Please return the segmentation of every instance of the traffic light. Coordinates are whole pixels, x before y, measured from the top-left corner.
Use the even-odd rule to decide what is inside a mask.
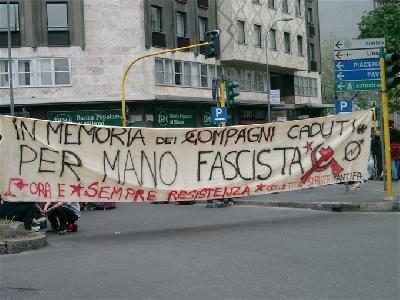
[[[206,50],[205,57],[208,58],[218,58],[220,54],[220,50],[219,31],[217,30],[212,30],[214,31],[210,31],[206,32],[207,40],[207,41],[209,44],[207,45]]]
[[[239,83],[235,81],[226,81],[226,96],[227,102],[230,107],[233,107],[235,104],[235,97],[239,96],[240,94],[239,92],[234,89],[239,87]],[[238,102],[237,100],[236,103]]]
[[[385,62],[386,83],[388,89],[394,88],[399,85],[400,85],[400,54],[396,53],[387,53],[384,58]]]

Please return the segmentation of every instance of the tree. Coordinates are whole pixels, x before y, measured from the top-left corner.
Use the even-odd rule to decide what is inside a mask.
[[[333,35],[331,35],[330,39],[323,42],[322,49],[321,73],[321,78],[322,98],[325,103],[334,103],[336,96],[335,90],[334,67],[333,51],[334,45],[334,41],[335,39]]]
[[[386,47],[388,51],[398,51],[400,48],[400,41],[399,37],[400,29],[400,0],[376,0],[378,5],[376,9],[370,11],[361,17],[361,22],[358,24],[360,32],[359,38],[377,38],[384,37],[386,40]]]
[[[385,37],[386,45],[387,52],[400,52],[400,0],[376,0],[377,6],[375,9],[362,16],[359,26],[360,33],[359,38],[378,38]],[[390,97],[389,108],[392,111],[398,111],[400,104],[400,88],[398,87],[395,89],[390,91],[389,96]]]

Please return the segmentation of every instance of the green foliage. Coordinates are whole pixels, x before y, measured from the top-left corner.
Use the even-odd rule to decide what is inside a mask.
[[[400,86],[398,86],[395,88],[390,90],[389,93],[390,100],[389,105],[390,110],[393,112],[400,111]]]
[[[388,52],[397,51],[400,49],[400,1],[394,0],[378,0],[378,7],[375,9],[362,16],[361,21],[358,25],[359,25],[360,32],[359,39],[370,38],[379,38],[384,37],[386,40],[386,47]]]
[[[335,103],[335,89],[334,68],[334,64],[333,53],[332,49],[334,48],[334,44],[335,36],[331,35],[330,39],[323,42],[322,47],[321,73],[321,77],[322,99],[323,103]]]
[[[12,219],[8,219],[7,217],[4,219],[0,218],[0,224],[9,224],[14,222],[14,216]]]
[[[386,48],[388,53],[393,52],[400,52],[400,0],[376,0],[377,8],[367,13],[363,16],[359,24],[360,33],[359,38],[377,38],[384,37],[386,41]],[[389,104],[389,109],[392,111],[399,111],[400,107],[400,87],[390,90],[389,95],[390,99]]]

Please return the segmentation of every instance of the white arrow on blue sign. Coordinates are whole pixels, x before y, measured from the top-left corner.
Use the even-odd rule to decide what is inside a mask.
[[[380,68],[380,63],[379,59],[365,59],[361,60],[347,60],[335,61],[335,70],[337,71],[352,70],[379,70]]]
[[[351,70],[349,71],[336,71],[335,73],[336,79],[340,81],[353,80],[376,80],[380,79],[380,70]]]

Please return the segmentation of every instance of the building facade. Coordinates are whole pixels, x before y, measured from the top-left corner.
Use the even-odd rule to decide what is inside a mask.
[[[8,24],[6,1],[0,0],[0,113],[6,114],[10,112],[10,80],[8,62],[7,33],[10,26],[12,45],[12,76],[15,108],[16,114],[38,118],[96,124],[121,125],[121,79],[129,63],[138,58],[157,51],[201,43],[206,40],[205,31],[220,29],[221,55],[219,59],[205,59],[203,47],[144,58],[133,65],[127,76],[125,91],[129,124],[133,126],[160,127],[185,127],[216,126],[211,122],[210,109],[216,105],[211,92],[213,79],[223,76],[227,79],[237,80],[240,84],[240,104],[230,110],[230,125],[266,122],[268,82],[271,90],[280,90],[280,101],[271,103],[272,120],[290,120],[306,115],[322,115],[319,68],[320,61],[317,1],[299,0],[144,0],[137,1],[123,0],[16,0],[10,1],[10,20]],[[275,21],[283,18],[294,18],[290,21]],[[310,32],[310,23],[314,28],[314,36]],[[309,6],[314,9],[309,16]],[[269,29],[268,43],[265,38]]]

